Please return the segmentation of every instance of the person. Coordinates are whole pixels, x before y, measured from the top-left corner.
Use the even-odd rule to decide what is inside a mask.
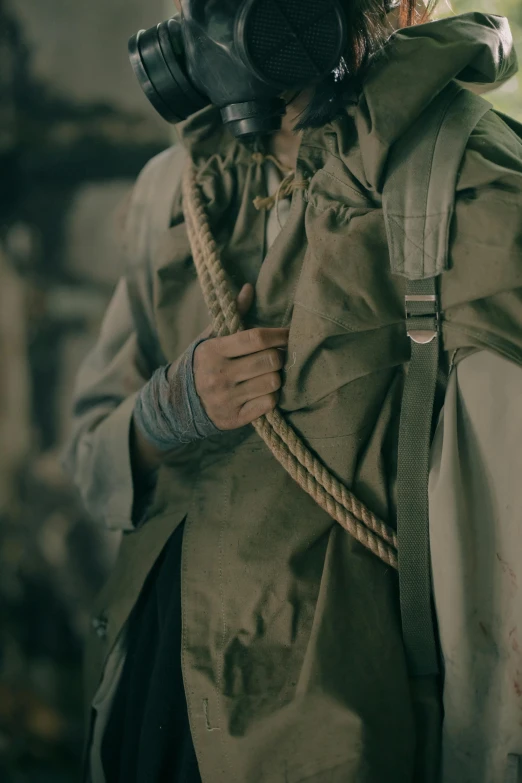
[[[260,137],[234,138],[215,105],[203,106],[177,125],[180,143],[150,162],[138,179],[129,207],[125,242],[127,267],[107,312],[98,342],[79,372],[68,466],[92,515],[124,533],[118,561],[96,604],[86,664],[89,723],[86,775],[90,783],[248,783],[432,783],[440,779],[442,687],[438,679],[410,676],[403,644],[396,571],[350,535],[280,466],[252,425],[277,409],[330,472],[379,518],[394,528],[397,514],[397,458],[400,405],[410,353],[404,314],[404,280],[392,275],[381,201],[389,152],[452,81],[491,86],[516,72],[516,60],[505,20],[476,13],[431,22],[408,0],[390,12],[375,0],[341,1],[349,30],[339,67],[322,81],[285,98],[287,106],[280,131]],[[453,396],[463,393],[458,378],[481,378],[491,399],[507,378],[518,378],[522,357],[521,143],[513,123],[491,110],[484,115],[469,138],[458,178],[450,247],[451,266],[441,281],[442,332],[441,373],[433,419],[436,424],[443,405],[448,371]],[[245,328],[232,334],[216,335],[194,266],[195,239],[187,222],[181,182],[187,160],[193,165],[211,229]],[[461,750],[452,770],[446,765],[444,781],[494,781],[483,748]],[[455,729],[461,738],[473,731],[474,714]],[[521,739],[511,732],[509,753],[522,753]],[[448,482],[434,490],[449,498]]]

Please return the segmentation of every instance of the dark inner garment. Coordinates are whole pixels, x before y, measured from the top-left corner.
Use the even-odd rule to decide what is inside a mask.
[[[202,783],[191,736],[181,670],[181,555],[184,523],[176,529],[149,576],[129,622],[128,652],[102,745],[102,761],[107,783]]]

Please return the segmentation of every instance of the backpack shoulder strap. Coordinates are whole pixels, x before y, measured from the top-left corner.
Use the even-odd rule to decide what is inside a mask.
[[[486,101],[452,82],[437,98],[391,151],[383,193],[383,209],[389,246],[392,273],[406,277],[405,309],[407,333],[411,340],[411,356],[403,394],[400,423],[397,481],[398,501],[398,559],[402,629],[410,671],[415,677],[438,673],[438,652],[432,605],[429,529],[428,481],[433,412],[441,345],[440,332],[440,306],[436,278],[448,268],[449,238],[459,172],[469,137],[479,120],[493,107]]]
[[[169,229],[174,199],[181,185],[182,175],[187,154],[185,149],[180,144],[166,150],[155,157],[146,165],[139,176],[132,192],[126,216],[124,232],[124,249],[126,268],[125,276],[130,305],[137,332],[138,347],[150,374],[165,362],[154,328],[153,307],[153,261],[164,233]]]
[[[455,196],[459,173],[469,137],[479,121],[493,107],[490,103],[453,82],[442,92],[392,149],[388,161],[383,192],[383,209],[389,246],[392,273],[404,276],[410,280],[420,280],[437,276],[447,269],[449,232],[454,210]]]

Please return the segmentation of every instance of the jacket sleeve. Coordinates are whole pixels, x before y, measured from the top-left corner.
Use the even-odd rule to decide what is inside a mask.
[[[102,519],[109,528],[124,530],[133,528],[133,512],[135,500],[131,465],[129,442],[131,420],[137,394],[150,375],[150,361],[143,355],[139,345],[138,332],[131,309],[127,279],[123,278],[119,283],[105,316],[97,343],[82,365],[76,383],[73,413],[73,434],[65,456],[65,466],[79,490],[86,508],[93,517]]]
[[[447,783],[515,780],[507,770],[522,763],[521,697],[522,693],[521,584],[522,528],[520,524],[522,457],[522,231],[522,127],[491,112],[485,115],[470,138],[459,180],[450,255],[452,268],[441,276],[444,346],[455,354],[455,367],[450,377],[442,415],[432,445],[429,489],[430,535],[434,592],[445,671],[444,695],[443,780]]]
[[[103,521],[109,528],[123,530],[134,528],[133,517],[138,518],[146,499],[135,496],[132,474],[129,441],[131,420],[137,394],[156,368],[167,362],[159,347],[154,319],[152,287],[152,261],[158,239],[169,224],[172,201],[182,175],[184,156],[183,148],[171,147],[151,160],[139,176],[128,203],[122,245],[126,275],[120,281],[105,316],[97,343],[82,365],[76,383],[73,413],[73,434],[65,456],[65,468],[71,475],[90,514]]]
[[[482,119],[470,138],[459,177],[450,245],[450,269],[441,276],[441,301],[444,312],[443,333],[446,350],[451,351],[464,347],[491,350],[522,366],[522,140],[522,127],[507,118],[505,122],[497,113],[490,111]]]
[[[520,524],[522,459],[522,412],[522,367],[493,352],[480,351],[457,362],[450,378],[443,411],[432,445],[429,483],[430,531],[434,592],[445,672],[444,696],[443,783],[509,781],[508,766],[522,760],[521,700],[522,696],[522,591],[522,528]]]

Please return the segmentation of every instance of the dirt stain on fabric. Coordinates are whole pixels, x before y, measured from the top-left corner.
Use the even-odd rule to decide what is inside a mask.
[[[518,587],[517,576],[513,570],[506,561],[502,558],[498,552],[496,554],[497,559],[501,565],[503,572],[509,576],[511,583],[512,587],[516,590]]]

